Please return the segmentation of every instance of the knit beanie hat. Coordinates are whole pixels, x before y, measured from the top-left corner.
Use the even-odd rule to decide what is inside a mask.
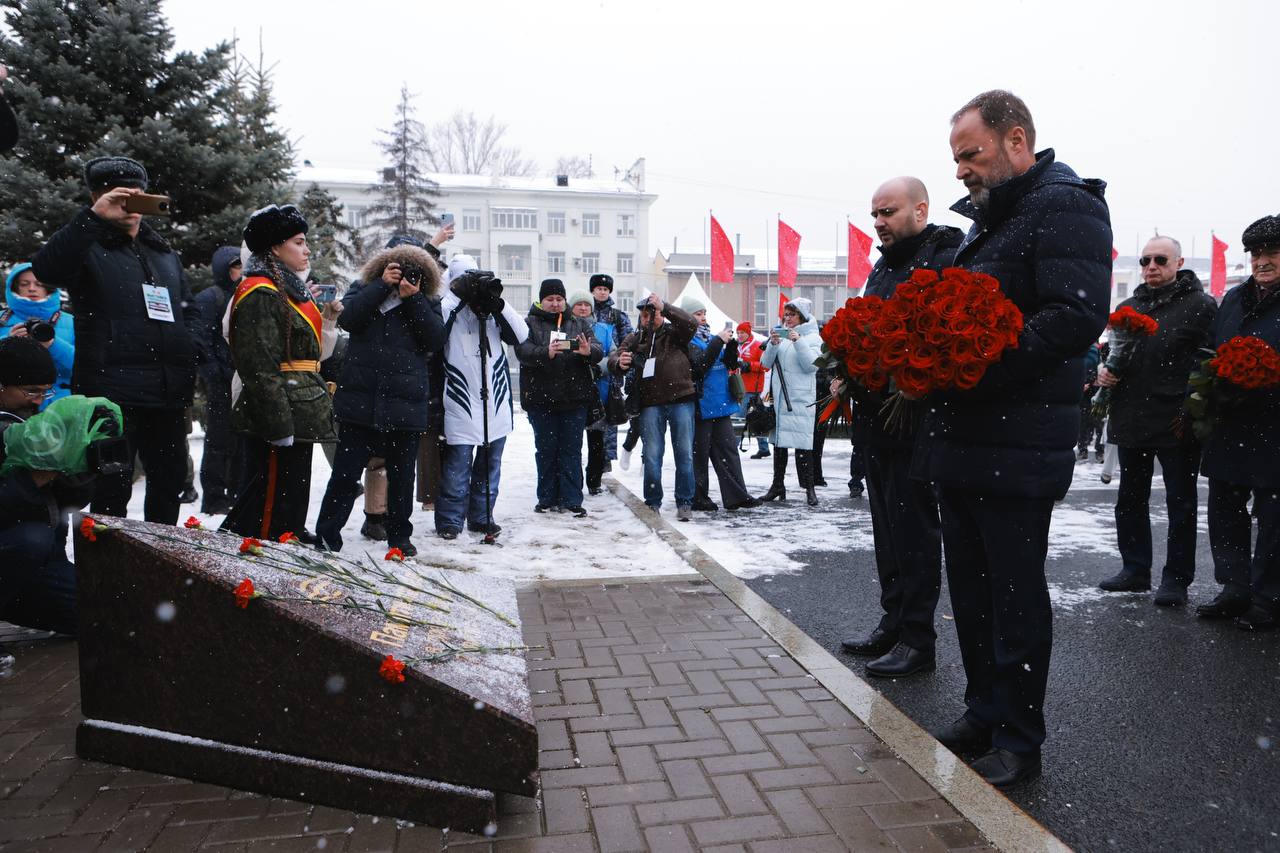
[[[706,310],[706,305],[701,301],[692,297],[687,297],[681,300],[681,308],[685,311],[691,314]]]
[[[29,337],[10,337],[0,341],[0,385],[51,385],[57,380],[57,369],[52,357],[44,346]]]
[[[737,325],[736,331],[741,332],[745,332],[750,336],[753,332],[751,323],[745,321]]]
[[[584,291],[577,291],[569,298],[568,303],[571,308],[581,302],[594,306],[594,300],[590,294]]]
[[[557,295],[563,298],[566,296],[566,290],[562,280],[555,278],[549,278],[543,280],[540,287],[539,296],[540,301],[544,298],[550,295]]]

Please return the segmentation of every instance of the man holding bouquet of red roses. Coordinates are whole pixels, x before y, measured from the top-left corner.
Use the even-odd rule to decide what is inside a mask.
[[[877,627],[868,635],[847,640],[842,645],[850,653],[874,657],[865,668],[873,676],[900,677],[934,668],[936,634],[933,621],[940,590],[941,562],[941,533],[937,505],[931,485],[910,477],[914,429],[889,430],[881,411],[886,395],[855,384],[852,389],[852,440],[855,453],[863,452],[874,537],[876,565],[881,587],[880,598],[884,612]],[[928,223],[929,199],[925,185],[915,177],[898,177],[885,182],[872,196],[871,207],[881,255],[867,279],[864,294],[887,299],[918,269],[941,271],[951,265],[964,234],[959,229]]]
[[[1043,709],[1052,641],[1052,614],[1044,568],[1052,509],[1071,485],[1080,415],[1079,397],[1084,378],[1083,355],[1106,325],[1110,286],[1112,234],[1102,181],[1082,179],[1048,149],[1035,154],[1035,130],[1028,107],[1013,94],[997,90],[978,95],[952,117],[951,151],[969,195],[951,208],[974,221],[955,258],[957,267],[995,277],[1004,296],[1017,305],[1024,321],[1015,346],[1006,350],[973,388],[940,392],[930,398],[915,471],[937,484],[949,587],[967,680],[965,715],[933,735],[957,753],[981,753],[972,768],[993,785],[1010,786],[1039,774],[1045,730]]]
[[[1188,378],[1207,342],[1217,306],[1194,272],[1185,268],[1179,241],[1162,235],[1148,241],[1139,260],[1143,279],[1132,297],[1119,304],[1118,311],[1132,309],[1154,322],[1155,332],[1130,336],[1128,362],[1121,373],[1104,363],[1098,368],[1097,383],[1110,390],[1108,443],[1118,446],[1121,479],[1115,507],[1117,538],[1123,565],[1118,573],[1099,582],[1100,589],[1111,591],[1144,591],[1150,589],[1153,556],[1149,501],[1155,460],[1159,460],[1165,485],[1169,524],[1166,560],[1154,602],[1158,606],[1184,606],[1195,571],[1200,446],[1188,435],[1178,435],[1174,426],[1183,408]]]
[[[1280,216],[1265,216],[1252,224],[1243,232],[1242,245],[1251,253],[1252,277],[1224,295],[1213,326],[1212,343],[1221,360],[1229,350],[1256,351],[1243,357],[1249,365],[1221,364],[1214,369],[1229,382],[1233,375],[1246,382],[1232,389],[1233,404],[1219,406],[1205,446],[1202,468],[1209,481],[1209,533],[1216,579],[1223,589],[1211,603],[1198,607],[1198,616],[1215,619],[1236,617],[1236,626],[1246,630],[1269,630],[1280,626],[1280,454],[1274,436],[1280,420],[1280,374],[1275,353],[1280,347]],[[1248,504],[1251,497],[1258,528],[1255,545]]]

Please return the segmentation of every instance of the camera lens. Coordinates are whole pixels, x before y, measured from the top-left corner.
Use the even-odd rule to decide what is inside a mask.
[[[28,335],[34,340],[40,343],[47,343],[53,340],[55,336],[55,328],[51,324],[36,320],[32,320],[27,322]]]

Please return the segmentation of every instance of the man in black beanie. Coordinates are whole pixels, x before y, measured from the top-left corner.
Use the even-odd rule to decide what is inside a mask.
[[[125,206],[130,197],[145,191],[149,180],[145,166],[127,157],[107,156],[88,161],[84,175],[91,194],[91,205],[81,209],[67,225],[57,231],[31,262],[39,280],[66,289],[75,305],[76,358],[72,378],[72,393],[108,398],[122,408],[129,447],[141,458],[146,473],[145,519],[170,525],[177,522],[186,471],[186,409],[192,402],[200,317],[179,257],[158,234]],[[95,514],[125,516],[132,491],[132,471],[98,479],[92,507]]]
[[[88,501],[90,490],[62,483],[56,472],[16,469],[0,479],[0,620],[38,629],[74,634],[76,630],[76,600],[74,567],[66,558],[66,508],[78,508]],[[51,396],[57,370],[46,348],[28,337],[10,337],[0,342],[0,465],[5,460],[4,430],[37,414],[43,401]]]

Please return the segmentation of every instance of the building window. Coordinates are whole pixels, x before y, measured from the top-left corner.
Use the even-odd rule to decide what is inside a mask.
[[[634,214],[619,214],[617,218],[617,237],[635,237],[635,220],[636,218]]]
[[[502,245],[498,247],[499,257],[499,267],[498,274],[504,281],[523,282],[530,282],[532,278],[532,247],[525,245]]]
[[[557,235],[566,233],[566,221],[564,211],[547,213],[547,233]]]
[[[482,222],[481,211],[478,209],[463,209],[461,221],[461,230],[465,232],[479,232],[482,227]]]
[[[584,213],[582,217],[582,232],[583,236],[600,236],[600,215],[597,213]]]
[[[626,292],[618,295],[618,308],[624,313],[629,314],[634,310],[635,304],[635,295],[631,292]]]
[[[620,253],[617,257],[617,266],[616,271],[620,274],[629,274],[634,273],[634,254],[624,254]]]
[[[823,320],[833,317],[837,309],[837,301],[839,296],[844,290],[838,285],[835,286],[819,288],[822,294],[822,300],[820,309],[818,309],[819,318]]]
[[[1122,282],[1118,281],[1115,288],[1116,292],[1116,300],[1122,300],[1128,298],[1128,282]]]
[[[349,226],[356,229],[360,229],[366,227],[368,220],[368,216],[367,209],[363,207],[348,207],[346,211],[347,215],[347,222]]]
[[[533,209],[507,208],[494,208],[491,212],[491,228],[501,230],[537,230],[537,212]]]
[[[546,270],[549,275],[558,274],[564,274],[566,271],[566,257],[564,252],[548,252],[546,259]]]
[[[600,253],[592,252],[594,253],[584,253],[582,257],[582,273],[588,275],[598,273],[600,266]]]

